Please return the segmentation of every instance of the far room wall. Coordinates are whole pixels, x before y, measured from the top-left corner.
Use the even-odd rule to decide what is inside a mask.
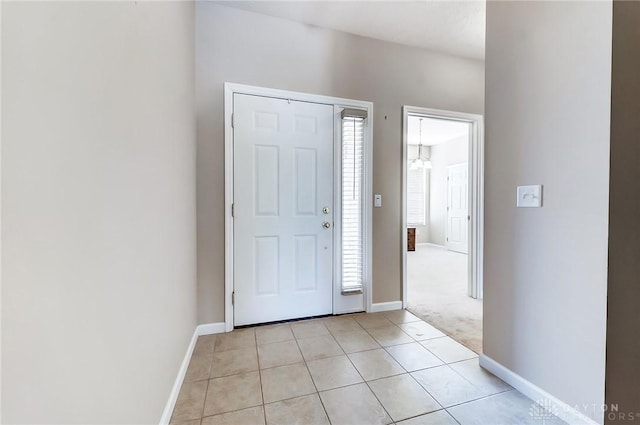
[[[446,211],[447,201],[447,167],[449,166],[468,162],[469,150],[469,140],[468,136],[462,136],[449,141],[431,147],[431,156],[432,168],[430,171],[430,187],[428,232],[423,232],[417,239],[419,243],[425,242],[445,246]]]

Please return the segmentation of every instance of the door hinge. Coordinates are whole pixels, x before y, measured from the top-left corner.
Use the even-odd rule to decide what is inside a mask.
[[[235,128],[235,113],[232,113],[231,116],[231,127],[234,128]]]
[[[234,214],[234,203],[232,203],[231,208],[231,213],[232,217],[236,216]]]
[[[231,296],[232,300],[232,305],[236,304],[235,303],[235,292],[232,292],[232,298]]]

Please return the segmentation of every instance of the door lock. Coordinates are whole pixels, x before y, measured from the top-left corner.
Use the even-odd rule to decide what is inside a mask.
[[[324,222],[323,222],[322,226],[324,227],[322,228],[329,229],[331,226],[330,222],[326,221]]]
[[[324,207],[322,211],[323,211],[324,214],[329,214],[330,210],[330,208],[328,207]]]

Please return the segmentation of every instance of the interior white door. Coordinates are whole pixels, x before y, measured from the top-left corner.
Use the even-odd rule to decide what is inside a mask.
[[[234,325],[243,325],[319,315],[332,313],[333,233],[333,106],[234,93]]]
[[[446,248],[452,251],[468,254],[468,163],[447,166],[447,210],[446,233]]]

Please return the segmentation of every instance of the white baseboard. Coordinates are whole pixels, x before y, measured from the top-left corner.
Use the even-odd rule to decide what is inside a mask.
[[[221,333],[225,332],[225,322],[214,323],[204,324],[197,326],[196,331],[199,336],[203,335],[207,335]]]
[[[392,301],[394,302],[373,303],[371,306],[371,313],[387,311],[398,310],[402,309],[402,301]]]
[[[170,394],[166,405],[159,423],[161,425],[168,425],[182,385],[198,338],[198,336],[225,332],[225,322],[220,323],[215,323],[198,325],[195,330],[186,352]]]
[[[197,328],[196,328],[186,352],[170,394],[166,405],[159,423],[161,425],[165,425],[169,424],[174,407],[188,367],[198,337]]]
[[[494,360],[484,354],[480,354],[479,362],[480,366],[492,373],[504,381],[535,402],[543,406],[566,422],[571,425],[598,425],[598,423],[573,407],[557,398]],[[604,420],[604,415],[600,423],[601,425]]]

